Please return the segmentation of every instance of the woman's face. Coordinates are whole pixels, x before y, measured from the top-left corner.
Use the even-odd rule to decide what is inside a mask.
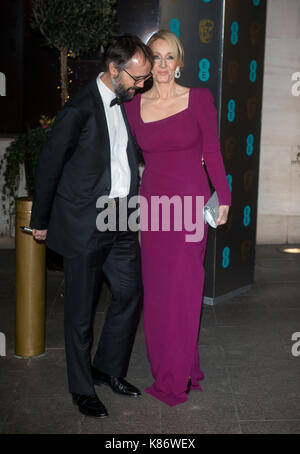
[[[154,58],[154,65],[152,69],[153,80],[158,83],[170,83],[174,78],[174,73],[177,65],[176,62],[176,56],[166,41],[162,39],[158,39],[151,44],[151,48]]]

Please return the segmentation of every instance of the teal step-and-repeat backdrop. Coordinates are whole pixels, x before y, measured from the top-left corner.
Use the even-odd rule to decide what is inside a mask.
[[[160,28],[170,29],[181,39],[185,52],[185,66],[180,83],[187,86],[208,87],[213,93],[219,116],[219,133],[227,177],[232,193],[232,204],[228,223],[216,230],[210,229],[205,263],[206,273],[206,281],[204,291],[204,303],[213,304],[235,293],[237,294],[250,288],[254,278],[258,182],[260,138],[266,15],[266,0],[160,0]]]

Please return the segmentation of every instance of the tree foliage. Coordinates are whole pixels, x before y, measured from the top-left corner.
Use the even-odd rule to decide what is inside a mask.
[[[68,92],[67,57],[77,57],[83,54],[97,50],[101,46],[105,46],[111,37],[115,36],[117,31],[116,8],[116,0],[31,0],[33,17],[32,20],[32,27],[38,30],[43,36],[48,46],[56,48],[60,53],[61,95],[61,104],[63,105],[69,96]]]
[[[72,50],[71,56],[75,57],[90,51],[96,50],[100,45],[106,45],[110,37],[116,35],[116,0],[32,0],[33,27],[39,30],[46,40],[48,45],[56,48],[60,51],[65,50]]]

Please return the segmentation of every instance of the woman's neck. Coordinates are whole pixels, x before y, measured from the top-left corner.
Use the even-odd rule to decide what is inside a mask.
[[[152,91],[153,97],[163,99],[165,100],[170,98],[176,95],[178,90],[178,85],[173,81],[169,83],[159,83],[155,82],[152,88]]]

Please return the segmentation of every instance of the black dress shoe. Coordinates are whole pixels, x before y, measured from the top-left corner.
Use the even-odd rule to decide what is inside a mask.
[[[109,415],[105,407],[98,397],[97,395],[91,396],[72,393],[73,403],[78,405],[79,411],[83,414],[90,417],[99,418],[103,418]]]
[[[116,393],[129,397],[137,397],[141,395],[140,390],[136,387],[132,385],[122,378],[120,377],[108,376],[110,375],[101,372],[92,366],[92,377],[95,385],[100,385],[104,384],[108,386]]]

